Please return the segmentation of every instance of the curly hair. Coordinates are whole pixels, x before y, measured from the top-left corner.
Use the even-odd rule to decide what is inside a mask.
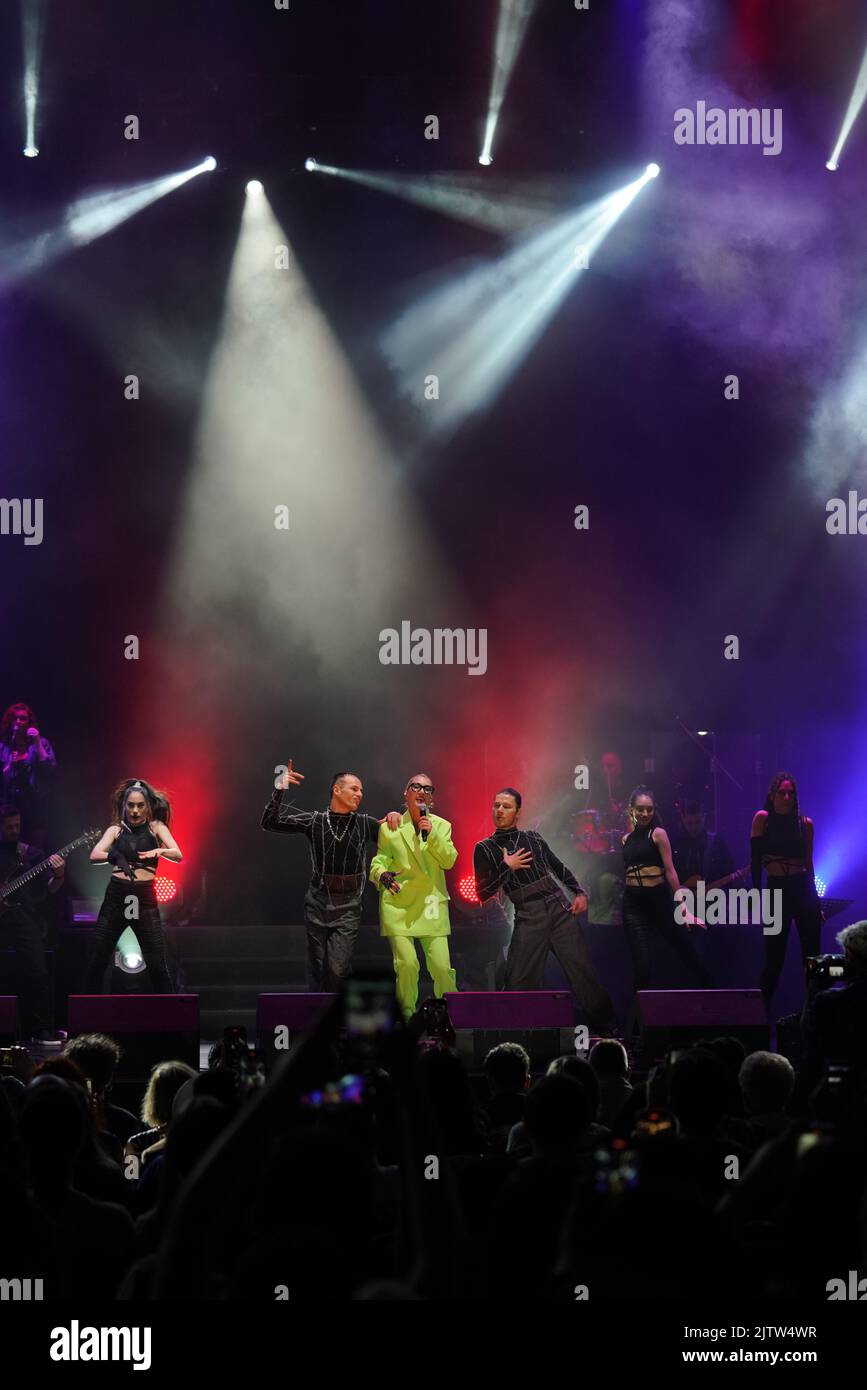
[[[168,827],[171,822],[171,805],[167,793],[158,790],[143,779],[127,778],[116,787],[111,796],[111,813],[114,821],[119,824],[124,820],[127,795],[131,789],[140,790],[148,806],[149,819],[162,821]]]
[[[16,711],[25,711],[28,727],[37,725],[35,713],[25,702],[16,702],[6,709],[0,721],[0,742],[6,744],[10,742],[13,718]]]

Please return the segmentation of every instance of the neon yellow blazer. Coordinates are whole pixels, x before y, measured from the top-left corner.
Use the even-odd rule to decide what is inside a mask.
[[[385,823],[380,826],[377,851],[371,862],[370,880],[378,889],[381,874],[386,871],[395,872],[402,891],[397,895],[380,888],[380,934],[385,937],[402,936],[436,937],[450,934],[448,907],[449,895],[446,888],[444,871],[452,867],[457,859],[457,852],[452,842],[450,823],[434,814],[430,816],[432,827],[424,844],[406,811],[396,832],[390,831]]]

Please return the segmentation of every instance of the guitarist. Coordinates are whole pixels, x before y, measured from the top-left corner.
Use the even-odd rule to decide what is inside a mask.
[[[53,895],[63,888],[65,873],[64,859],[53,854],[48,861],[52,870],[51,878],[22,886],[8,901],[8,905],[0,916],[0,940],[14,948],[21,1031],[25,1039],[45,1045],[63,1045],[65,1036],[51,1033],[49,987],[40,915],[40,900],[44,901],[45,891]],[[0,805],[0,881],[6,883],[45,859],[42,850],[21,841],[21,819],[19,809],[13,804]]]
[[[707,831],[704,812],[699,802],[690,799],[679,807],[681,830],[672,836],[671,842],[673,862],[682,887],[694,888],[700,879],[710,883],[727,877],[734,872],[734,860],[730,849],[719,835]]]

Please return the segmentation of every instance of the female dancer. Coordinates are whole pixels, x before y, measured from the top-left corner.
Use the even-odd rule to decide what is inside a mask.
[[[687,933],[687,926],[704,925],[687,912],[685,927],[675,920],[673,899],[680,901],[681,888],[673,863],[669,838],[661,823],[652,792],[644,785],[633,790],[629,799],[628,814],[632,830],[622,837],[622,852],[625,871],[625,884],[623,896],[623,923],[633,965],[634,991],[645,989],[650,981],[651,967],[649,943],[654,933],[663,939],[690,968],[697,983],[703,988],[712,988],[711,977],[701,961]],[[634,1022],[635,1003],[627,1024],[627,1038]]]
[[[93,950],[89,964],[87,987],[89,992],[102,993],[103,978],[116,944],[123,931],[131,926],[139,942],[154,993],[172,993],[172,984],[166,960],[165,940],[154,888],[158,860],[162,857],[178,864],[182,858],[181,851],[168,828],[172,811],[167,797],[141,779],[127,779],[116,788],[112,798],[113,821],[89,855],[93,863],[111,863],[112,872],[96,925]],[[125,909],[130,897],[135,900],[137,912],[131,918]]]
[[[800,813],[796,783],[790,774],[781,772],[774,777],[769,788],[764,808],[754,815],[751,832],[752,885],[761,890],[763,868],[767,871],[769,888],[780,891],[782,905],[780,934],[765,935],[766,959],[759,985],[767,1006],[771,1001],[783,967],[792,919],[798,931],[803,959],[819,954],[821,947],[821,914],[813,867],[813,821]]]

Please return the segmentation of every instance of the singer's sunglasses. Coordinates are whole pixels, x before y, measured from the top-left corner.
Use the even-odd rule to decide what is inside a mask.
[[[407,789],[419,793],[427,791],[433,794],[436,790],[434,786],[427,784],[422,784],[415,782],[408,783]]]

